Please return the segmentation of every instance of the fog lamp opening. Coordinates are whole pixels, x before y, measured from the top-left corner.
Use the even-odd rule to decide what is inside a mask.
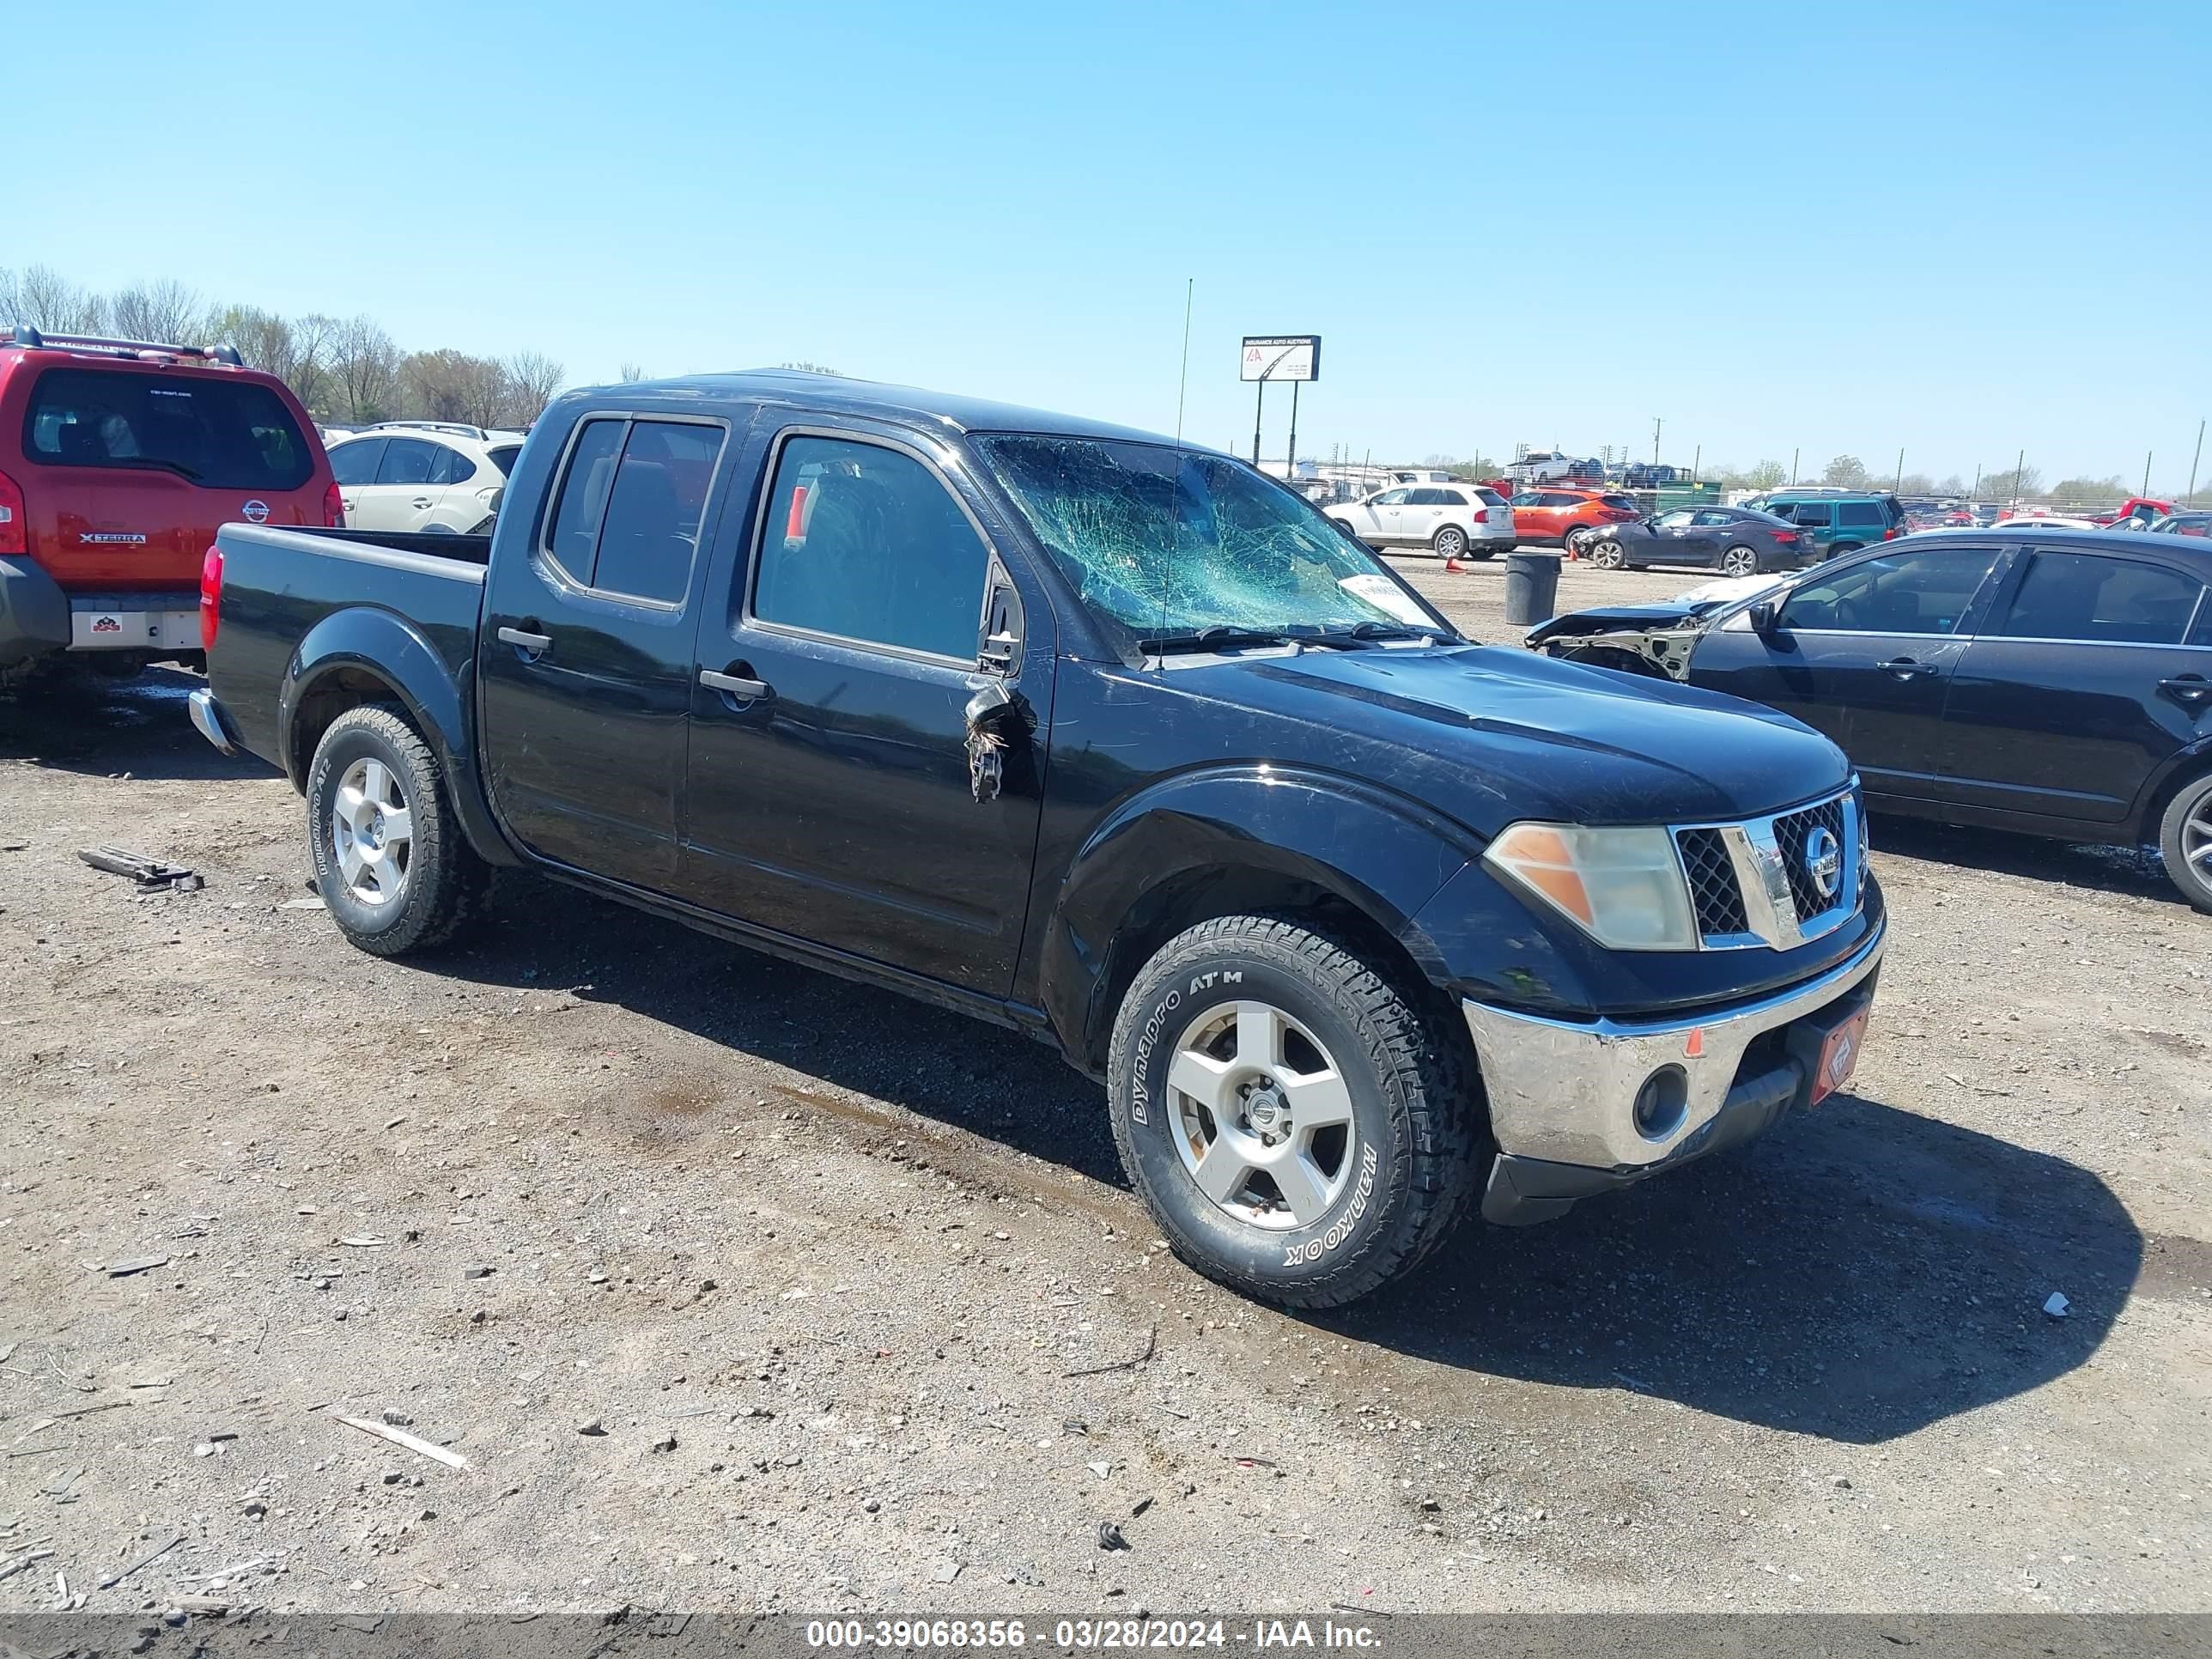
[[[1686,1113],[1687,1075],[1680,1066],[1669,1064],[1655,1071],[1643,1082],[1633,1101],[1632,1115],[1637,1131],[1649,1140],[1662,1140],[1680,1127]]]

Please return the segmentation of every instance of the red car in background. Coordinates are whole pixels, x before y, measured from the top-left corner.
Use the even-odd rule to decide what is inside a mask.
[[[2176,511],[2176,502],[2168,500],[2137,496],[2130,498],[2117,511],[2109,515],[2098,515],[2096,521],[2115,528],[2128,529],[2148,529],[2154,521]]]
[[[200,659],[202,570],[221,524],[240,521],[280,526],[336,526],[343,522],[339,494],[315,425],[289,389],[274,375],[243,368],[235,350],[51,334],[21,325],[0,338],[0,685],[72,660],[124,677],[155,660]]]
[[[1550,484],[1524,487],[1510,497],[1519,545],[1562,545],[1573,554],[1582,536],[1598,526],[1638,520],[1643,515],[1634,498],[1617,491]]]

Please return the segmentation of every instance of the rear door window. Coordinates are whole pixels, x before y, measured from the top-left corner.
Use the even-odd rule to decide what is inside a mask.
[[[27,459],[53,465],[164,470],[209,488],[275,492],[301,488],[313,476],[313,453],[282,398],[268,386],[246,380],[129,371],[57,368],[41,374],[28,402],[22,441]]]
[[[2180,645],[2203,592],[2203,583],[2165,567],[2100,555],[2045,550],[2036,552],[1999,631],[2007,637],[2090,642]]]
[[[599,592],[678,606],[685,595],[726,430],[718,423],[603,418],[585,422],[572,448],[556,506],[546,550],[572,579]]]
[[[1832,506],[1824,502],[1797,502],[1785,504],[1775,509],[1798,525],[1826,528],[1831,522]]]
[[[390,440],[378,469],[375,483],[381,485],[428,484],[437,465],[441,447],[422,440],[396,438]]]

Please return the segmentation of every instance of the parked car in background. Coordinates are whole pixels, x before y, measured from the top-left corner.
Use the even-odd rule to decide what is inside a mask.
[[[1671,465],[1636,462],[1630,464],[1621,471],[1620,483],[1626,489],[1648,489],[1673,485],[1685,477],[1682,471]]]
[[[1575,460],[1563,453],[1550,451],[1530,451],[1508,465],[1505,470],[1507,478],[1518,484],[1532,484],[1571,478]]]
[[[1510,550],[1516,544],[1515,514],[1504,497],[1485,486],[1455,483],[1400,487],[1382,491],[1357,502],[1327,507],[1328,518],[1370,546],[1427,547],[1447,559],[1467,556],[1486,559],[1498,550]]]
[[[1632,521],[1641,516],[1641,507],[1631,497],[1619,492],[1594,489],[1547,486],[1518,491],[1508,499],[1514,514],[1516,537],[1520,545],[1559,545],[1572,550],[1577,536],[1607,525]]]
[[[1811,545],[1808,537],[1793,524],[1771,514],[1729,507],[1679,507],[1651,517],[1611,524],[1589,531],[1583,538],[1582,555],[1596,569],[1640,568],[1653,565],[1686,565],[1714,568],[1732,578],[1795,568],[1808,561]]]
[[[1905,515],[1895,495],[1887,493],[1801,488],[1779,491],[1747,501],[1742,506],[1791,521],[1812,538],[1812,552],[1821,557],[1843,554],[1907,533]]]
[[[2116,528],[2138,530],[2148,529],[2162,518],[2176,510],[2176,504],[2173,501],[2142,496],[2132,496],[2124,502],[2115,513],[2098,518],[2097,522]]]
[[[2034,512],[2019,514],[1999,520],[1999,525],[2032,525],[2038,528],[2100,529],[2110,527],[2094,519],[2077,515],[2061,514],[2039,510]]]
[[[1669,678],[1766,703],[1829,735],[1853,758],[1875,810],[2081,842],[2156,844],[2173,884],[2198,908],[2212,912],[2212,550],[2168,537],[2017,521],[1992,529],[1929,532],[1833,561],[1743,599],[1583,611],[1532,629],[1527,643],[1555,656]]]
[[[408,533],[483,533],[496,510],[503,488],[524,441],[524,434],[457,423],[390,422],[362,429],[331,447],[330,462],[342,494],[347,525],[356,529]]]
[[[307,854],[336,930],[377,957],[428,949],[480,917],[490,866],[506,866],[1042,1039],[1095,1079],[1127,1175],[1176,1253],[1229,1285],[1293,1307],[1350,1303],[1427,1257],[1476,1202],[1490,1220],[1528,1224],[1759,1134],[1847,1081],[1887,942],[1883,896],[1866,867],[1856,783],[1834,744],[1761,708],[1466,641],[1389,567],[1291,492],[1231,457],[1098,422],[815,374],[763,372],[579,392],[556,401],[532,434],[492,537],[465,541],[226,526],[210,565],[210,681],[189,702],[202,734],[280,765],[306,797]]]
[[[2185,510],[2169,514],[2149,526],[2150,533],[2198,538],[2212,537],[2212,511],[2196,511]]]
[[[222,523],[238,520],[280,526],[327,526],[340,523],[340,499],[313,422],[281,380],[243,367],[234,349],[58,334],[19,325],[0,340],[0,684],[75,663],[123,677],[156,659],[196,659],[201,647],[198,586],[202,559]]]

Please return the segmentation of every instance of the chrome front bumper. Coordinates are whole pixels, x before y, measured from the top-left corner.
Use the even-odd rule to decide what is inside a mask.
[[[1477,1051],[1501,1161],[1531,1160],[1604,1172],[1615,1185],[1712,1148],[1717,1121],[1738,1088],[1771,1096],[1773,1067],[1755,1064],[1746,1076],[1746,1052],[1764,1035],[1867,995],[1887,946],[1887,919],[1879,933],[1843,963],[1811,981],[1758,1001],[1666,1021],[1572,1023],[1466,1002],[1462,1005]],[[1679,1117],[1662,1133],[1646,1134],[1637,1124],[1633,1104],[1648,1079],[1668,1067],[1679,1070],[1683,1097]],[[1762,1127],[1789,1103],[1785,1097],[1757,1127]]]

